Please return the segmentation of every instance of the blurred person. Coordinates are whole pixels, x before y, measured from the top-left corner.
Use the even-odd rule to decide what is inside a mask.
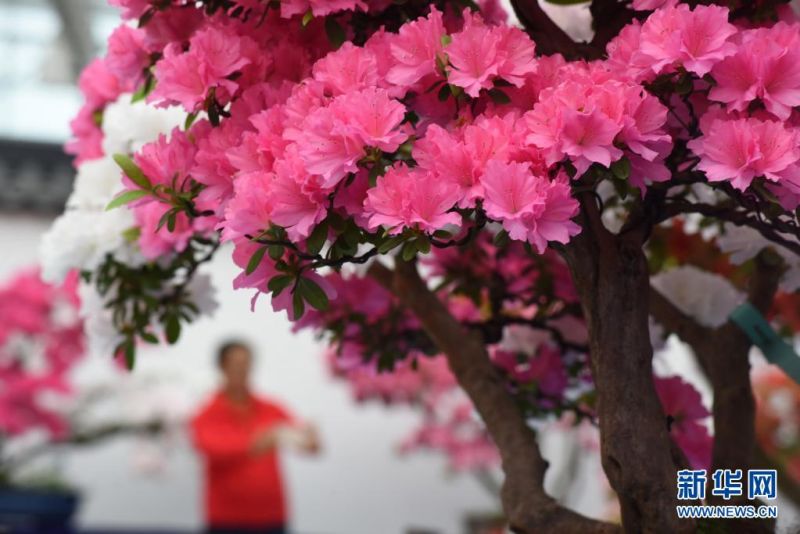
[[[258,396],[250,389],[250,375],[254,354],[246,343],[234,341],[223,344],[217,353],[217,363],[222,375],[221,388],[193,419],[192,428],[195,446],[204,459],[205,481],[205,515],[209,534],[285,534],[287,530],[287,513],[283,485],[277,453],[279,449],[289,447],[313,454],[319,452],[320,444],[315,428],[298,420],[278,403]]]

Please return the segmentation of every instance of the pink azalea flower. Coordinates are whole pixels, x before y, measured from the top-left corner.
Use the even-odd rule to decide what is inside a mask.
[[[143,76],[144,69],[149,65],[150,60],[148,51],[144,45],[144,35],[142,30],[133,28],[126,24],[121,24],[110,36],[108,42],[108,50],[105,60],[108,70],[119,79],[140,80]]]
[[[268,228],[271,218],[271,208],[270,193],[273,175],[269,173],[249,173],[238,178],[234,183],[235,194],[228,204],[225,213],[225,224],[222,235],[223,240],[236,240],[248,236],[256,236]]]
[[[564,153],[570,156],[580,176],[593,163],[599,163],[608,168],[612,162],[622,157],[622,151],[615,147],[613,143],[616,136],[621,130],[621,125],[615,122],[597,110],[586,113],[576,112],[570,109],[566,109],[563,116],[562,143]]]
[[[381,226],[387,226],[392,234],[401,233],[403,224],[409,219],[408,197],[407,192],[413,178],[411,171],[405,164],[399,164],[387,170],[385,174],[377,179],[376,186],[368,190],[364,206],[365,214],[369,217],[368,228],[373,231]]]
[[[148,100],[167,104],[176,103],[181,105],[189,112],[196,111],[205,99],[210,89],[214,88],[217,92],[216,97],[222,104],[226,103],[238,88],[238,83],[228,77],[252,62],[243,52],[252,42],[249,38],[238,36],[229,31],[212,25],[195,33],[190,40],[189,50],[185,52],[178,43],[172,43],[164,49],[164,56],[156,65],[156,76],[159,82],[148,98]]]
[[[664,7],[671,7],[675,6],[678,2],[678,0],[633,0],[632,6],[634,10],[644,11],[655,10]]]
[[[141,150],[134,155],[134,161],[139,167],[147,178],[154,184],[164,185],[177,190],[181,190],[194,163],[196,148],[185,132],[176,127],[171,133],[169,138],[162,134],[154,141],[143,146]],[[137,189],[140,187],[135,185],[125,176],[122,181],[131,189]]]
[[[800,158],[800,150],[797,146],[797,138],[794,132],[786,129],[783,124],[773,121],[762,121],[750,118],[733,120],[715,119],[704,131],[704,136],[689,143],[689,148],[702,158],[698,168],[704,171],[710,181],[718,181],[729,180],[736,189],[745,190],[755,177],[762,176],[777,182],[797,175],[797,163]]]
[[[102,59],[95,59],[81,72],[78,83],[81,92],[85,98],[87,106],[95,109],[104,107],[107,103],[112,102],[118,98],[120,94],[130,89],[133,80],[126,80],[117,78],[109,69],[108,64]]]
[[[652,59],[652,70],[657,73],[675,64],[680,64],[689,71],[701,76],[709,72],[716,63],[735,52],[735,46],[727,40],[738,31],[728,20],[729,12],[727,8],[716,6],[698,6],[692,10],[685,4],[679,4],[674,7],[668,7],[654,12],[643,24],[640,37],[640,51]]]
[[[357,163],[363,156],[365,143],[356,133],[352,127],[348,124],[330,108],[324,107],[313,111],[304,121],[297,138],[298,153],[309,173],[320,175],[325,179],[324,187],[332,188],[349,173],[356,172],[358,168]]]
[[[367,6],[362,0],[283,0],[280,2],[281,8],[281,16],[285,18],[289,18],[295,15],[302,15],[309,11],[316,17],[321,17],[333,13],[341,11],[352,11],[358,9],[367,10]]]
[[[481,170],[465,143],[459,140],[439,126],[434,124],[427,128],[425,136],[415,142],[413,154],[420,168],[425,170],[440,179],[457,185],[461,191],[460,207],[474,207],[476,199],[483,195],[483,188],[479,179]]]
[[[537,71],[537,64],[535,58],[535,44],[526,33],[515,27],[502,25],[492,29],[500,38],[499,49],[502,59],[498,67],[498,76],[517,87],[522,87],[526,79]]]
[[[454,184],[443,181],[433,180],[425,173],[418,171],[412,171],[410,179],[412,182],[407,190],[407,200],[410,210],[410,214],[406,222],[407,226],[413,226],[423,231],[430,233],[443,228],[448,225],[461,225],[461,216],[450,211],[460,199],[461,195],[458,187]]]
[[[713,100],[726,103],[731,110],[745,111],[750,103],[756,99],[761,99],[768,111],[782,120],[788,119],[793,108],[800,105],[800,53],[797,48],[800,43],[800,33],[796,27],[783,24],[779,24],[770,28],[765,28],[743,32],[742,43],[734,55],[717,64],[711,73],[718,84],[711,91],[709,97]]]
[[[330,108],[343,124],[347,124],[363,145],[375,147],[387,152],[394,152],[409,135],[398,127],[404,119],[406,108],[398,101],[391,98],[386,90],[373,88],[368,88],[361,91],[350,93],[337,98],[332,103]]]
[[[109,0],[110,5],[120,8],[122,12],[122,17],[125,19],[138,19],[147,9],[151,7],[151,3],[150,0]]]
[[[150,260],[155,260],[164,255],[185,250],[194,232],[191,222],[185,213],[181,212],[177,215],[174,229],[170,232],[166,224],[158,228],[159,223],[163,215],[170,209],[169,205],[159,202],[151,202],[137,206],[133,209],[136,222],[140,228],[141,232],[138,242],[143,256]]]
[[[482,181],[485,191],[484,207],[489,217],[500,221],[512,239],[531,242],[541,254],[545,251],[548,241],[568,242],[570,237],[579,233],[580,227],[570,220],[578,211],[578,203],[570,195],[569,186],[563,178],[552,182],[546,178],[536,177],[530,171],[530,165],[526,163],[505,163],[494,160],[488,163]]]
[[[436,69],[436,57],[442,50],[442,38],[445,34],[441,12],[432,6],[429,16],[403,25],[396,36],[392,36],[389,40],[391,53],[395,59],[396,63],[386,75],[387,80],[393,84],[403,86],[411,86],[427,75],[435,73]]]
[[[336,96],[366,88],[377,86],[379,81],[376,57],[369,49],[354,46],[351,42],[346,42],[336,51],[329,54],[314,64],[313,69],[313,75],[314,79],[324,84],[327,90]]]
[[[194,180],[206,186],[198,195],[196,201],[198,209],[215,211],[219,214],[223,214],[227,203],[234,194],[233,180],[237,170],[228,157],[227,151],[241,142],[242,132],[240,127],[233,121],[226,121],[216,128],[211,127],[207,121],[196,123],[192,129],[192,134],[196,141],[197,148],[191,173]]]
[[[477,98],[481,89],[487,89],[493,86],[492,80],[498,73],[501,60],[499,50],[501,35],[485,26],[479,17],[467,14],[463,30],[452,35],[452,42],[446,49],[446,53],[453,68],[448,75],[448,82],[464,89],[468,95]]]
[[[302,240],[309,236],[315,225],[324,219],[327,212],[327,197],[318,189],[312,190],[303,183],[304,177],[300,161],[296,158],[281,160],[275,163],[275,173],[269,187],[269,191],[271,202],[271,221],[276,224],[285,227],[291,240]]]
[[[694,387],[677,376],[665,378],[654,377],[655,388],[662,405],[665,414],[671,418],[670,433],[672,437],[687,457],[691,466],[695,469],[706,469],[710,467],[711,459],[711,452],[713,441],[702,421],[712,414],[703,406],[701,396]]]

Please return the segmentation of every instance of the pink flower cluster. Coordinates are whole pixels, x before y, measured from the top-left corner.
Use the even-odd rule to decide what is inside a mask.
[[[698,167],[705,172],[709,181],[728,181],[737,189],[746,190],[756,177],[763,177],[771,184],[775,184],[779,193],[800,194],[800,147],[795,129],[779,121],[770,118],[738,117],[712,111],[706,114],[701,122],[703,136],[690,142],[689,146],[701,159]],[[793,210],[797,204],[789,200],[789,194],[780,194]]]
[[[0,433],[13,436],[38,428],[46,430],[56,439],[67,431],[66,423],[53,404],[47,402],[46,395],[64,395],[70,392],[66,375],[84,353],[83,325],[78,316],[79,303],[77,293],[78,275],[74,272],[60,287],[44,283],[36,270],[22,272],[0,286]]]
[[[664,2],[646,0],[634,3],[634,8],[649,9],[664,6],[654,12],[641,24],[635,21],[623,29],[608,46],[609,64],[621,72],[626,72],[637,81],[651,80],[657,75],[675,72],[678,68],[702,76],[710,72],[716,63],[735,53],[736,47],[733,40],[738,28],[728,22],[729,12],[727,8],[716,6],[698,6],[692,9],[687,5],[671,1]]]
[[[655,377],[655,388],[662,405],[663,411],[670,419],[669,427],[672,438],[681,449],[694,469],[710,469],[713,440],[707,428],[703,423],[711,414],[703,404],[700,394],[693,386],[677,376],[663,378]]]

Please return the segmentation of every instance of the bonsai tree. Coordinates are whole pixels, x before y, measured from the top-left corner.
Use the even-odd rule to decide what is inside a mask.
[[[232,285],[271,296],[272,305],[299,323],[325,332],[340,358],[373,371],[425,367],[429,358],[442,357],[482,420],[502,459],[504,513],[515,532],[613,532],[621,527],[585,517],[548,497],[542,485],[546,469],[530,419],[567,411],[596,422],[600,431],[602,465],[621,505],[622,529],[629,532],[690,532],[696,522],[677,518],[676,471],[688,466],[745,470],[752,465],[756,439],[748,356],[755,341],[772,357],[783,342],[760,315],[788,328],[787,309],[772,306],[777,293],[792,300],[797,287],[800,145],[795,127],[800,88],[797,55],[800,28],[785,1],[707,2],[592,0],[594,35],[590,42],[575,42],[532,0],[511,1],[521,27],[510,25],[498,1],[280,0],[114,0],[126,22],[111,35],[107,56],[89,65],[80,80],[87,102],[73,124],[78,181],[67,212],[44,242],[45,270],[55,276],[74,266],[105,303],[99,312],[111,353],[121,352],[133,367],[137,342],[178,341],[182,325],[200,313],[197,271],[225,242],[241,272]],[[713,444],[701,422],[708,415],[696,391],[679,377],[653,378],[653,346],[667,332],[689,344],[713,388]],[[182,124],[142,146],[138,121],[119,120],[125,106],[142,114],[179,112]],[[768,532],[772,523],[740,520],[732,528]]]

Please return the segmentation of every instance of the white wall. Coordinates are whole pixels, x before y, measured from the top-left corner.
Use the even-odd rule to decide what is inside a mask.
[[[242,335],[257,345],[260,356],[255,378],[258,388],[281,399],[296,413],[319,423],[325,443],[324,455],[314,459],[286,456],[285,465],[295,529],[302,533],[349,534],[402,533],[410,526],[426,527],[446,533],[461,532],[460,520],[467,511],[496,511],[497,504],[470,476],[448,476],[443,459],[437,456],[415,455],[401,459],[394,448],[415,423],[415,415],[405,408],[386,408],[376,405],[357,406],[351,401],[345,384],[331,380],[322,363],[321,346],[306,334],[293,334],[285,317],[272,312],[265,298],[255,313],[249,311],[250,294],[229,290],[234,271],[224,251],[210,267],[219,290],[220,307],[214,319],[204,319],[185,330],[177,347],[151,351],[139,360],[136,372],[179,377],[180,384],[193,390],[196,403],[214,387],[213,350],[225,337]],[[131,457],[138,453],[134,441],[120,439],[112,442],[69,454],[64,465],[70,480],[86,491],[79,522],[85,527],[162,527],[196,529],[200,524],[199,464],[185,441],[178,443],[160,477],[144,477],[135,471]],[[38,239],[49,222],[33,217],[0,215],[0,281],[16,269],[35,263]]]

